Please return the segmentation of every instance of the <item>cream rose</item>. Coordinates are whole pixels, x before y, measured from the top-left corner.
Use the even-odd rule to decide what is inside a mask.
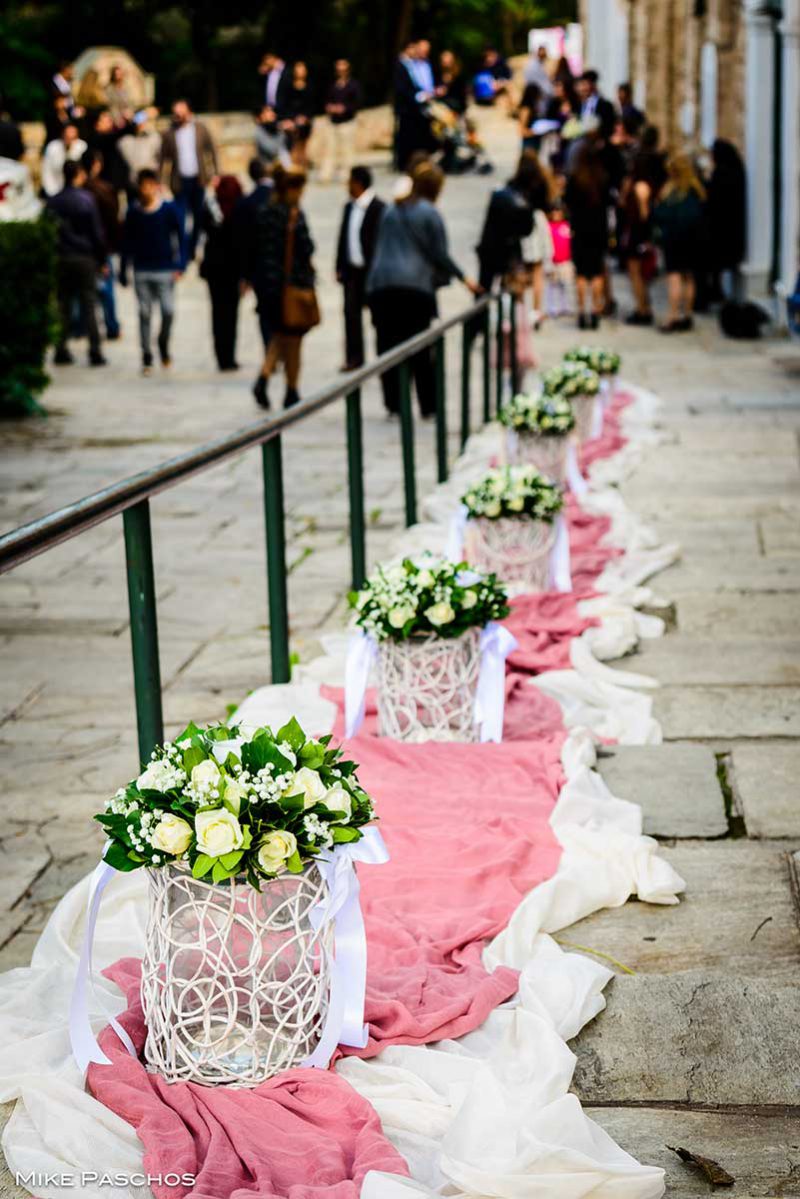
[[[346,814],[338,820],[337,823],[346,823],[350,818],[352,814],[352,798],[350,794],[342,785],[338,783],[332,787],[328,791],[325,798],[325,805],[332,811],[341,811]]]
[[[407,622],[415,616],[415,609],[408,605],[403,606],[398,606],[390,610],[388,614],[388,621],[391,626],[396,629],[402,628]]]
[[[455,617],[455,612],[451,605],[445,601],[441,601],[433,605],[425,611],[425,615],[430,623],[438,627],[451,622]]]
[[[512,511],[521,511],[524,509],[525,501],[523,497],[516,497],[507,501],[507,507]]]
[[[195,786],[214,785],[220,780],[220,771],[216,763],[213,759],[206,759],[198,764],[192,769],[190,777],[192,782]]]
[[[151,837],[151,843],[154,849],[175,856],[179,856],[187,850],[191,842],[192,836],[192,828],[185,820],[171,813],[163,813],[160,820]]]
[[[238,816],[241,806],[241,802],[246,794],[246,789],[239,783],[233,779],[228,778],[225,784],[224,797],[225,801],[231,805]]]
[[[260,868],[267,873],[276,873],[284,867],[285,863],[297,850],[297,843],[295,835],[289,831],[283,830],[275,830],[268,833],[261,841],[258,849],[257,858]]]
[[[434,581],[434,577],[431,571],[427,569],[423,569],[418,572],[416,577],[416,581],[419,586],[425,588],[432,586]]]
[[[501,504],[495,500],[486,504],[484,508],[484,515],[490,518],[495,518],[499,516],[501,511]]]
[[[295,774],[293,780],[284,792],[285,795],[291,795],[304,794],[304,808],[309,808],[318,802],[324,800],[327,790],[318,772],[308,767],[301,767]]]
[[[468,590],[463,593],[461,604],[462,608],[466,610],[473,608],[476,605],[478,598],[476,591]]]
[[[224,808],[200,812],[195,816],[195,830],[198,851],[212,857],[219,857],[240,849],[243,843],[242,829],[236,816]]]

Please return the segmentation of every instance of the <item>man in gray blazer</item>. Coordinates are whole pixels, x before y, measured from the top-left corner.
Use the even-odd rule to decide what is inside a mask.
[[[205,189],[218,173],[217,153],[211,134],[205,125],[196,119],[188,101],[180,99],[172,105],[173,125],[163,136],[160,154],[160,180],[171,190],[183,222],[188,262],[193,259],[200,229],[200,221]]]

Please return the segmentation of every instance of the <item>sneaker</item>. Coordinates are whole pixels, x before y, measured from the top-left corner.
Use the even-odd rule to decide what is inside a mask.
[[[252,388],[252,393],[257,404],[261,407],[267,409],[271,408],[267,390],[268,386],[268,380],[264,375],[259,374]]]
[[[93,367],[98,367],[107,365],[108,363],[107,359],[103,356],[101,352],[97,351],[90,354],[89,365]]]
[[[283,406],[285,410],[296,405],[300,402],[300,396],[296,389],[291,388],[287,388],[284,399]]]
[[[74,364],[75,360],[74,357],[66,347],[62,349],[57,349],[54,358],[54,363],[58,365],[69,365]]]

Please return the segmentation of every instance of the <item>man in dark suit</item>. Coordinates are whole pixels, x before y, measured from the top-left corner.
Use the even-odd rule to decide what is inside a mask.
[[[576,90],[581,104],[579,116],[583,120],[592,116],[598,123],[601,136],[604,141],[608,142],[614,132],[617,118],[613,104],[599,93],[598,86],[599,77],[596,70],[587,70],[576,80]]]
[[[410,156],[416,151],[422,150],[428,152],[435,148],[426,107],[427,103],[432,97],[432,93],[425,90],[422,85],[422,77],[419,71],[419,57],[418,42],[412,41],[406,47],[403,53],[396,61],[394,75],[395,147],[395,159],[398,170],[403,171]]]
[[[259,106],[270,108],[278,121],[286,116],[287,95],[292,86],[292,72],[280,56],[272,52],[266,52],[262,57],[258,70],[261,81],[261,87],[258,99]]]
[[[374,193],[370,169],[364,166],[354,166],[351,171],[348,183],[349,201],[345,206],[337,244],[336,275],[344,290],[345,356],[343,370],[354,370],[364,364],[363,309],[365,305],[366,278],[373,257],[379,227],[385,204]]]
[[[270,327],[268,316],[268,308],[258,286],[259,276],[256,259],[257,247],[257,222],[259,212],[268,204],[272,194],[273,184],[265,164],[257,157],[251,160],[248,167],[248,173],[253,184],[253,189],[237,201],[233,216],[236,234],[236,242],[239,255],[241,288],[242,293],[251,287],[256,295],[260,331],[265,351],[275,330]]]

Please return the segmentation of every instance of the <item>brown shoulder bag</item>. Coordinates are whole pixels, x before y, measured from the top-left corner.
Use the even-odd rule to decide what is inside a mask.
[[[295,234],[298,215],[298,209],[293,207],[290,211],[287,224],[284,263],[284,281],[282,295],[282,326],[288,334],[303,335],[321,322],[321,316],[315,289],[311,287],[299,287],[289,282],[294,258]]]

